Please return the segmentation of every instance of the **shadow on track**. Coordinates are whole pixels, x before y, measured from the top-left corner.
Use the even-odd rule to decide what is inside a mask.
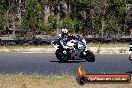
[[[132,74],[132,71],[127,71],[129,72],[125,72],[131,74]]]
[[[87,61],[69,61],[65,62],[53,61],[49,61],[52,62],[63,63],[76,63],[85,62]]]

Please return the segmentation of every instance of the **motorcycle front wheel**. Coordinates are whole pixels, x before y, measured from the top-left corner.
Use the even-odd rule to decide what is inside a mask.
[[[89,50],[86,51],[85,60],[89,62],[94,62],[95,60],[95,55],[93,54],[94,53]]]
[[[63,55],[63,51],[62,53],[60,49],[57,49],[55,54],[57,59],[60,61],[58,62],[67,62],[68,60],[68,56],[64,54]]]

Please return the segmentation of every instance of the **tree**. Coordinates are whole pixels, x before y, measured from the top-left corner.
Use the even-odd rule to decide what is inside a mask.
[[[29,37],[35,37],[35,35],[38,31],[40,25],[39,24],[41,21],[41,10],[42,12],[41,8],[42,10],[40,3],[39,4],[38,0],[26,0],[25,10],[24,15],[22,18],[23,18],[22,21],[22,26],[21,24],[22,27],[20,31],[24,33],[28,33],[32,35]]]
[[[111,5],[110,8],[111,6],[111,11],[117,19],[118,20],[118,24],[122,27],[119,29],[123,32],[121,33],[124,33],[126,28],[125,25],[125,23],[127,15],[127,0],[110,0]]]
[[[6,21],[7,21],[5,14],[4,4],[4,0],[1,0],[0,3],[0,32],[2,32],[6,25]]]
[[[63,27],[67,26],[68,29],[73,33],[81,33],[84,35],[95,35],[102,36],[109,35],[112,30],[113,35],[112,33],[111,35],[115,36],[118,30],[118,35],[119,34],[122,34],[126,32],[126,18],[130,21],[131,17],[127,18],[127,0],[77,0],[1,0],[0,3],[0,23],[1,21],[0,28],[1,30],[6,29],[13,29],[13,35],[15,38],[16,30],[19,29],[20,34],[24,34],[22,35],[29,34],[33,37],[37,34],[42,34],[46,33],[52,35],[58,33],[60,28]]]

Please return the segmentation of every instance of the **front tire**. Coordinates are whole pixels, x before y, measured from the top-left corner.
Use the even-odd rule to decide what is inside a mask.
[[[86,61],[90,62],[94,62],[95,60],[95,55],[93,54],[94,53],[89,50],[86,50],[88,51],[84,51],[86,52],[85,59]]]
[[[129,60],[132,61],[132,57],[129,57]]]
[[[68,56],[66,54],[62,54],[64,53],[59,50],[61,49],[57,49],[55,54],[57,59],[60,61],[58,62],[67,62],[68,60]]]

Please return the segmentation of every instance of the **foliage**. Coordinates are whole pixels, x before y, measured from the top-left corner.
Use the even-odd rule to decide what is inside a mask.
[[[30,32],[34,33],[38,31],[39,26],[39,22],[41,19],[40,20],[41,11],[41,7],[39,2],[38,4],[38,0],[26,0],[26,6],[24,14],[22,21],[22,30],[19,31],[21,31],[27,33],[25,32]]]
[[[12,19],[13,15],[15,18],[15,24],[17,28],[20,33],[20,35],[25,35],[29,33],[31,33],[33,37],[37,34],[42,34],[55,35],[59,30],[57,29],[60,29],[64,27],[68,28],[71,33],[77,33],[75,32],[81,33],[87,36],[88,35],[111,35],[116,36],[117,34],[121,34],[129,32],[125,29],[129,29],[128,25],[126,24],[126,20],[130,21],[132,18],[128,16],[127,0],[77,0],[0,0],[0,29],[3,30],[6,25],[8,25],[13,24]],[[19,26],[17,25],[19,21],[21,21]],[[18,12],[19,14],[22,17],[18,17]],[[47,19],[49,21],[44,21]]]
[[[4,0],[1,0],[0,3],[0,30],[1,32],[3,28],[4,30],[4,27],[6,24],[7,19],[5,15],[4,2]]]
[[[75,33],[75,30],[78,25],[79,25],[79,21],[76,19],[72,19],[68,16],[65,18],[64,19],[62,25],[63,29],[65,26],[69,31],[71,33]]]

